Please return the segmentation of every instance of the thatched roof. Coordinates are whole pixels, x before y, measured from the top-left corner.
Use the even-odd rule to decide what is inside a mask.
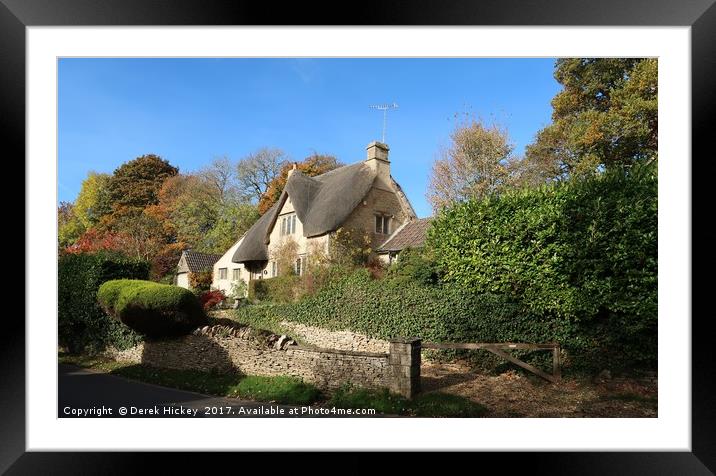
[[[297,170],[293,171],[288,179],[284,190],[278,202],[272,207],[249,229],[242,243],[236,251],[232,259],[233,262],[264,261],[268,260],[268,242],[269,234],[287,197],[290,197],[297,216],[303,225],[304,237],[318,236],[336,230],[347,218],[369,191],[375,178],[375,171],[363,162],[344,166],[315,177],[310,177]]]
[[[406,248],[419,248],[423,246],[425,242],[427,230],[433,217],[428,217],[407,222],[396,230],[380,247],[377,251],[382,252],[400,251]]]

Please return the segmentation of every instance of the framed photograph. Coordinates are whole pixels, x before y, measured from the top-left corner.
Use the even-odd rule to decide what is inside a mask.
[[[92,474],[130,470],[133,458],[116,452],[239,451],[476,451],[498,463],[507,450],[554,474],[713,474],[716,462],[712,398],[714,357],[706,312],[695,310],[710,280],[695,273],[712,261],[713,251],[693,238],[714,236],[696,217],[709,216],[710,197],[695,195],[714,165],[691,158],[706,154],[707,121],[714,113],[716,7],[708,0],[675,6],[666,1],[586,2],[378,2],[356,6],[348,13],[314,13],[305,7],[269,8],[246,2],[1,1],[3,121],[13,157],[25,156],[25,322],[8,319],[2,373],[3,443],[0,447],[0,469],[11,474],[75,472],[78,451]]]

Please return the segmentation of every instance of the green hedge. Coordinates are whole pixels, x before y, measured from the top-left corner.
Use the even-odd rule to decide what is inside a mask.
[[[95,298],[98,289],[105,281],[121,278],[136,278],[145,279],[149,276],[150,263],[132,259],[116,253],[93,253],[91,254],[68,254],[60,256],[58,263],[58,343],[73,353],[101,351],[110,345],[121,349],[130,347],[140,341],[141,337],[130,329],[107,317],[98,304]]]
[[[257,304],[245,306],[236,310],[236,319],[245,324],[279,333],[291,332],[280,324],[283,320],[334,330],[350,330],[381,339],[416,336],[430,342],[521,342],[536,343],[559,342],[566,353],[564,368],[578,371],[593,371],[605,368],[622,369],[632,363],[619,347],[612,347],[610,340],[589,326],[582,326],[569,319],[536,315],[526,308],[503,295],[494,293],[476,294],[461,286],[449,284],[438,286],[387,280],[373,280],[367,272],[360,271],[353,275],[330,283],[319,292],[294,304]],[[448,352],[443,355],[469,357],[487,369],[503,362],[484,352]],[[552,356],[545,352],[521,353],[514,354],[533,363],[544,363]],[[606,335],[619,334],[620,329]]]
[[[248,299],[251,301],[268,301],[281,303],[285,303],[294,301],[299,291],[299,287],[301,280],[301,276],[291,275],[279,276],[266,279],[250,280],[248,288]]]
[[[524,327],[513,319],[520,314],[518,305],[507,302],[502,296],[490,294],[476,296],[456,286],[426,286],[418,284],[372,279],[369,272],[361,269],[349,276],[334,280],[317,293],[293,304],[266,304],[245,306],[236,310],[239,321],[275,329],[281,319],[336,330],[348,329],[382,339],[398,337],[420,336],[425,340],[440,342],[461,342],[479,337],[484,341],[492,341],[502,337],[506,340],[513,340],[508,337],[530,332],[535,335],[532,323]]]
[[[433,251],[445,280],[476,293],[498,293],[521,305],[537,321],[552,322],[552,329],[542,337],[559,340],[574,352],[587,356],[590,362],[603,362],[619,367],[655,367],[657,355],[657,173],[655,165],[636,167],[627,172],[620,170],[611,171],[589,179],[577,180],[533,190],[521,191],[479,201],[470,201],[446,210],[437,217],[428,233],[428,246]]]
[[[441,342],[484,342],[518,340],[543,343],[546,335],[552,335],[547,322],[534,322],[522,313],[520,307],[495,294],[475,295],[457,286],[435,286],[397,280],[373,280],[368,270],[362,269],[348,276],[337,277],[328,283],[318,292],[292,304],[257,304],[241,307],[235,311],[237,320],[246,324],[280,333],[290,332],[280,324],[284,320],[335,330],[350,330],[383,339],[398,337],[419,336],[426,341]]]
[[[154,338],[182,335],[190,332],[196,328],[207,324],[207,318],[200,303],[194,294],[189,290],[176,286],[141,280],[117,280],[104,283],[97,292],[97,299],[103,309],[113,317],[138,333]]]

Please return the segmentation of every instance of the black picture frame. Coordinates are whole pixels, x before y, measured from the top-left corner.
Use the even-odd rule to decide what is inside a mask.
[[[692,264],[692,452],[598,453],[521,453],[508,456],[512,469],[522,461],[530,465],[532,472],[548,470],[550,474],[710,474],[716,470],[716,407],[714,403],[714,354],[709,325],[714,313],[706,305],[705,297],[712,286],[710,274],[716,236],[705,219],[711,215],[714,201],[705,191],[706,180],[712,180],[715,163],[710,145],[712,131],[708,120],[716,116],[716,8],[713,0],[674,1],[670,0],[505,0],[416,0],[409,2],[398,0],[372,0],[336,6],[295,2],[277,7],[269,2],[205,0],[0,0],[0,95],[2,107],[0,125],[5,137],[4,150],[18,166],[18,158],[25,156],[25,30],[27,26],[131,25],[448,25],[691,26],[692,124],[692,255],[699,257]],[[25,453],[25,327],[23,321],[6,312],[0,358],[0,470],[9,474],[110,474],[127,473],[137,469],[134,456],[122,453]],[[493,462],[505,462],[506,455],[485,453],[480,456],[480,467],[486,468]],[[170,466],[184,465],[189,458],[173,453]],[[167,455],[143,453],[142,457],[159,458]],[[672,316],[687,321],[690,316]]]

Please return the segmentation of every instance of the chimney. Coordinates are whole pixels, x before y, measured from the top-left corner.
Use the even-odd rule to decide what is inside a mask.
[[[390,189],[390,163],[388,159],[389,149],[388,145],[375,141],[374,141],[367,145],[367,153],[366,164],[376,172],[377,181]]]
[[[388,156],[389,149],[388,145],[377,141],[374,141],[367,145],[367,161],[374,159],[381,160],[389,163]]]
[[[292,168],[288,170],[287,177],[287,179],[291,176],[294,171],[297,170],[297,162],[293,162],[292,167]]]

